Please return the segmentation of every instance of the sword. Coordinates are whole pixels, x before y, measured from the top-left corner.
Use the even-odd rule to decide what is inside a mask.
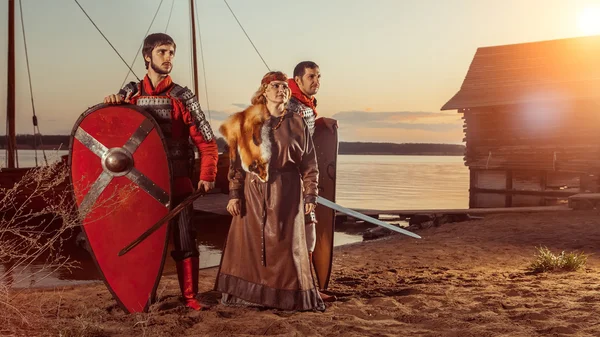
[[[199,197],[206,194],[203,189],[198,189],[185,199],[177,206],[163,217],[156,223],[136,239],[129,244],[118,253],[118,256],[122,256],[128,252],[148,237],[157,230],[163,225],[172,219],[181,212],[184,208],[190,204]]]
[[[355,218],[363,220],[372,224],[378,225],[393,231],[410,236],[416,238],[420,239],[420,236],[411,232],[389,224],[380,220],[373,218],[353,210],[343,207],[324,198],[318,195],[317,199],[317,203],[325,206],[334,210],[336,210],[351,216]]]

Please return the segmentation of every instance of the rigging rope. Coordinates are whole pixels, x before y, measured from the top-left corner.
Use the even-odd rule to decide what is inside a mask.
[[[205,89],[205,94],[207,105],[207,111],[209,115],[209,122],[212,126],[212,121],[209,102],[208,93],[207,81],[205,64],[204,59],[203,52],[202,37],[201,33],[200,24],[198,20],[198,35],[200,47],[200,51],[202,63],[203,74]],[[196,16],[197,19],[198,17],[199,19],[197,6],[195,6]]]
[[[150,30],[158,14],[164,0],[161,0],[155,13],[153,19],[152,19],[149,27],[144,35],[144,38],[147,37]],[[128,66],[129,69],[133,67],[136,60],[139,54],[142,49],[144,43],[142,41],[137,52],[136,53],[134,58],[132,61],[131,66]],[[120,87],[118,88],[123,88],[131,71],[129,70],[128,71]]]
[[[194,77],[197,76],[194,72],[194,63],[193,56],[189,58],[190,66],[189,70],[190,69],[189,73],[190,77],[190,85],[191,87],[194,83]],[[190,24],[190,29],[189,33],[190,33],[189,38],[190,52],[192,56],[193,54],[193,48],[194,44],[193,37],[193,31],[191,28],[191,22]],[[193,20],[194,13],[190,13],[190,19]],[[197,95],[199,93],[193,92]]]
[[[83,8],[79,3],[77,0],[74,0],[79,7],[94,26],[103,37],[117,54],[119,57],[123,62],[128,67],[132,74],[136,77],[138,81],[141,81],[137,75],[135,73],[129,66],[127,63],[112,44],[106,37],[95,23]]]
[[[40,144],[42,147],[42,151],[44,159],[47,167],[48,163],[45,151],[43,147],[43,142],[41,133],[39,129],[36,113],[34,101],[34,96],[32,88],[32,83],[31,79],[30,66],[28,56],[28,51],[25,31],[24,24],[22,4],[22,0],[19,0],[19,6],[21,23],[24,43],[24,47],[26,63],[29,82],[29,86],[30,92],[32,109],[33,115],[32,119],[33,125],[33,136],[35,159],[35,166],[38,167],[37,148],[37,141],[36,136],[39,135]]]
[[[167,32],[171,18],[173,10],[174,5],[174,1],[176,0],[172,0],[172,4],[171,6],[169,15],[167,23],[165,30],[165,33],[167,33]]]
[[[271,70],[258,50],[248,35],[233,11],[227,2],[227,0],[224,0],[225,3],[236,20],[244,33],[252,45],[266,67],[267,67],[268,71],[272,71]]]

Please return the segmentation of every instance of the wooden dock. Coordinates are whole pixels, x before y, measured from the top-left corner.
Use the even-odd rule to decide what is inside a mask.
[[[546,206],[524,207],[489,208],[452,209],[433,209],[411,210],[385,210],[363,209],[353,209],[356,211],[369,216],[387,215],[390,216],[407,217],[424,214],[449,215],[467,214],[476,215],[496,214],[503,213],[543,212],[554,211],[567,211],[572,209],[566,205],[560,205],[558,206]]]
[[[410,216],[427,214],[434,215],[458,215],[462,214],[477,215],[508,213],[522,213],[558,211],[568,211],[572,209],[569,205],[560,205],[558,206],[517,207],[497,208],[482,208],[460,209],[433,209],[411,210],[404,210],[400,209],[392,210],[360,209],[354,209],[354,210],[366,215],[376,218],[385,217],[410,218]],[[194,208],[196,212],[218,216],[228,216],[226,209],[228,198],[227,194],[217,192],[198,198],[194,203]],[[596,201],[600,201],[600,194],[595,194]],[[338,216],[343,217],[347,216],[338,212]],[[583,197],[579,196],[580,200]]]
[[[570,196],[568,200],[569,206],[573,209],[578,209],[582,210],[587,209],[596,209],[600,208],[600,193],[583,193]]]
[[[227,201],[228,203],[229,198],[228,194],[221,193],[218,191],[215,193],[211,193],[201,197],[195,200],[193,204],[195,212],[197,212],[214,215],[224,216],[228,216],[229,214],[226,209]]]

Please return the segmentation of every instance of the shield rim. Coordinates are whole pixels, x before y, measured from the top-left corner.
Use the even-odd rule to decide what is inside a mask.
[[[330,251],[329,257],[328,270],[327,275],[323,275],[323,285],[320,289],[325,290],[328,288],[333,268],[334,241],[336,220],[336,213],[334,210],[334,215],[332,219],[331,230],[331,239],[329,243]],[[335,161],[334,159],[335,175],[333,181],[333,197],[331,201],[335,202],[337,183],[337,169],[339,150],[339,144],[338,127],[334,125],[334,136],[336,145],[335,148]],[[315,267],[315,275],[317,280],[317,284],[321,287],[321,278],[319,277],[319,273]],[[331,131],[324,126],[322,126],[324,132],[329,132]],[[315,126],[315,133],[317,128],[321,129],[321,126]],[[314,262],[314,254],[313,256],[313,261],[310,261],[317,266]]]
[[[159,125],[151,115],[142,108],[132,104],[115,104],[99,103],[89,108],[79,116],[72,129],[70,136],[68,163],[68,168],[72,167],[73,146],[75,139],[75,134],[81,123],[84,119],[97,110],[108,107],[122,107],[131,109],[141,114],[152,122],[159,135],[163,146],[163,150],[168,154],[168,149],[165,138]],[[171,226],[167,226],[164,248],[162,254],[161,264],[149,298],[146,302],[142,312],[147,312],[149,308],[156,300],[156,295],[159,284],[162,277],[167,255],[169,241],[171,234]],[[105,285],[120,307],[127,313],[132,313],[122,302],[110,285],[105,276],[103,271],[98,262],[93,248],[89,246],[90,252],[95,265],[100,274]],[[173,210],[172,209],[173,184],[172,177],[173,174],[171,161],[167,160],[170,180],[171,180],[169,194],[169,211]],[[69,178],[71,186],[71,195],[74,201],[76,200],[75,192],[73,186],[73,177],[70,169]],[[85,239],[89,242],[88,236],[83,224],[80,224]]]

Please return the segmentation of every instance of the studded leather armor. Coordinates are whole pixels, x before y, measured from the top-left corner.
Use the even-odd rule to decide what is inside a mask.
[[[309,128],[311,136],[313,135],[315,127],[315,122],[316,116],[312,108],[309,107],[302,103],[298,100],[296,98],[292,97],[289,102],[287,107],[288,111],[298,114],[304,119]]]

